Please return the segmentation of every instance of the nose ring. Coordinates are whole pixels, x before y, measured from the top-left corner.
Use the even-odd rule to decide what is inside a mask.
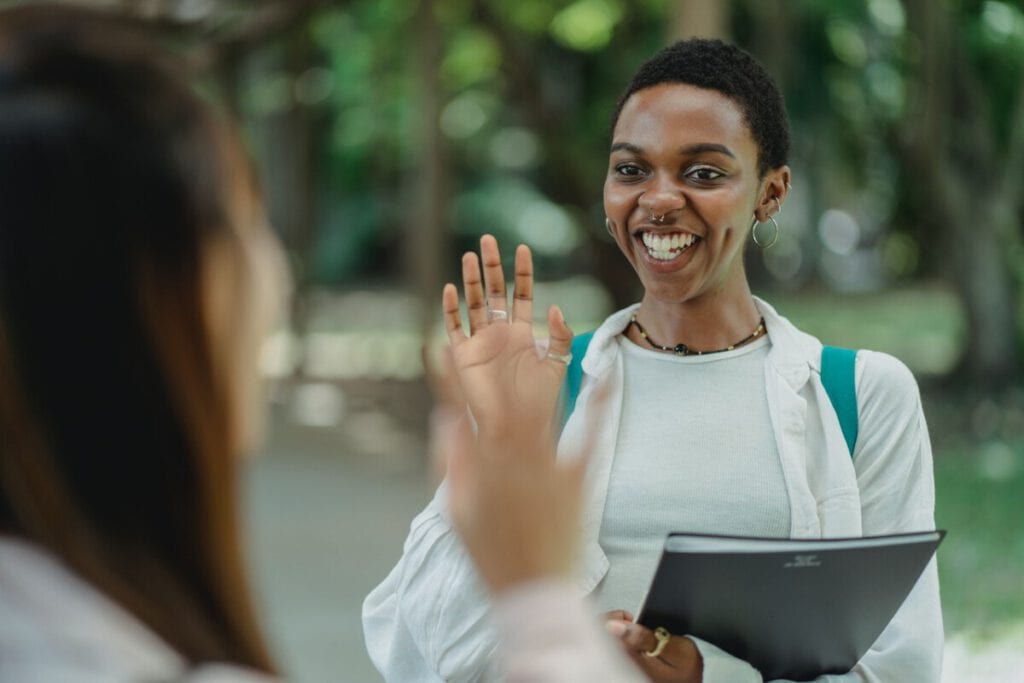
[[[651,213],[650,218],[651,222],[657,225],[660,225],[665,222],[666,214],[661,214],[659,215]]]

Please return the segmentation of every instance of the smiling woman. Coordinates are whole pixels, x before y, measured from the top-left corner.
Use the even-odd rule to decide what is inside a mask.
[[[604,194],[606,226],[645,288],[641,302],[611,315],[592,335],[579,365],[582,376],[575,408],[561,433],[560,458],[590,443],[589,495],[584,505],[579,589],[607,613],[607,625],[646,676],[655,681],[761,681],[759,671],[715,645],[684,634],[658,633],[633,623],[628,610],[639,606],[654,571],[667,533],[682,532],[784,538],[849,537],[935,529],[931,449],[914,378],[900,361],[884,354],[860,350],[853,366],[860,437],[849,446],[822,381],[822,342],[800,331],[751,292],[743,263],[743,248],[759,223],[772,222],[785,203],[792,176],[787,165],[788,123],[779,90],[764,69],[742,49],[718,41],[692,40],[671,45],[640,67],[616,107]],[[414,523],[401,562],[363,605],[369,653],[390,681],[475,681],[486,675],[495,646],[488,599],[449,521],[446,484]],[[934,560],[893,621],[849,674],[821,676],[821,681],[937,681],[941,662],[942,627]],[[566,619],[538,604],[535,619],[548,623]],[[484,262],[498,263],[497,246],[487,240]],[[468,304],[480,274],[466,271]]]
[[[620,113],[615,128],[603,198],[610,231],[641,280],[646,292],[641,312],[653,334],[662,339],[689,337],[688,345],[698,348],[722,348],[750,331],[759,319],[747,286],[741,254],[753,221],[764,220],[783,203],[791,175],[784,165],[762,174],[759,170],[759,150],[740,108],[727,95],[686,84],[664,83],[638,91],[629,97]],[[682,303],[689,309],[705,308],[707,314],[722,319],[722,324],[694,326],[673,313]],[[631,339],[643,342],[634,328]]]

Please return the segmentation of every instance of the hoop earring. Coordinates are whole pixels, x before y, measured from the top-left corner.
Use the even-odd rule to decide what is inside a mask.
[[[769,248],[775,244],[779,236],[780,229],[778,224],[773,216],[768,216],[768,220],[764,222],[758,222],[755,216],[755,221],[752,230],[752,239],[756,245],[765,250]],[[762,225],[766,225],[769,221],[775,228],[770,240],[765,240],[759,239],[758,230]]]
[[[610,219],[606,217],[605,224],[606,230],[610,236],[615,237],[614,233]]]

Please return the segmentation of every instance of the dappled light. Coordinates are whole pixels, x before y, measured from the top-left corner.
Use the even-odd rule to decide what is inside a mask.
[[[445,365],[441,287],[462,281],[461,255],[489,233],[501,242],[505,273],[513,272],[513,244],[532,249],[538,338],[545,337],[547,307],[558,304],[574,334],[585,333],[644,293],[610,231],[601,189],[609,172],[610,121],[618,97],[638,63],[697,26],[721,26],[721,36],[752,52],[777,79],[790,117],[792,181],[776,211],[777,242],[739,247],[752,290],[802,330],[834,346],[888,352],[910,367],[920,386],[935,459],[936,521],[950,532],[938,555],[947,644],[945,681],[1007,681],[1024,671],[1024,537],[1020,502],[1024,486],[1024,5],[1018,0],[873,0],[850,2],[732,0],[713,3],[682,0],[346,0],[156,0],[141,2],[85,2],[150,25],[169,48],[186,55],[199,93],[238,124],[294,282],[284,312],[260,350],[259,366],[269,407],[267,440],[248,467],[246,504],[257,585],[284,668],[298,682],[379,680],[365,652],[358,616],[362,599],[395,562],[412,516],[430,500],[447,463],[428,451],[432,367]],[[67,354],[75,354],[75,327],[67,326]],[[751,226],[752,201],[735,233]]]

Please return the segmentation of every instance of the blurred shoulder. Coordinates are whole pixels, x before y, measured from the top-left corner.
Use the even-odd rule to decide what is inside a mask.
[[[66,681],[70,683],[97,681],[161,680],[179,676],[184,668],[183,658],[140,622],[74,573],[47,550],[27,540],[0,535],[0,681]]]
[[[910,419],[912,415],[921,412],[921,394],[916,381],[904,362],[895,356],[881,351],[864,350],[857,351],[856,383],[858,412],[863,420],[887,423],[894,420],[899,421]]]
[[[862,405],[866,402],[888,404],[900,404],[910,401],[917,404],[919,392],[917,382],[912,372],[903,361],[887,353],[869,350],[860,350],[857,355],[856,374],[856,382],[858,401]]]
[[[190,683],[269,683],[275,680],[260,672],[224,664],[203,665],[190,671],[185,659],[137,619],[79,577],[46,549],[25,539],[0,534],[0,682],[57,681],[64,683],[110,683],[136,681],[180,681]]]

